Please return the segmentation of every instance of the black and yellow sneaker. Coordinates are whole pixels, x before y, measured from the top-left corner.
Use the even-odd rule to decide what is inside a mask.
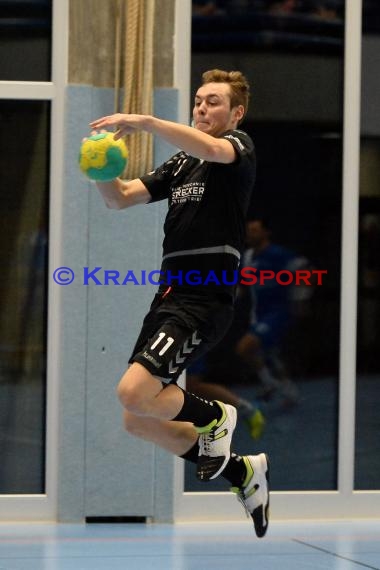
[[[202,428],[196,428],[200,435],[199,440],[199,453],[197,467],[197,478],[202,481],[208,481],[217,477],[224,469],[230,458],[230,449],[232,436],[236,425],[237,415],[236,407],[216,401],[214,402],[221,408],[222,416],[219,420],[215,420],[208,425]]]
[[[266,454],[262,453],[255,456],[242,456],[245,464],[247,472],[246,477],[241,487],[232,487],[230,490],[236,493],[238,499],[246,510],[247,516],[252,518],[256,534],[260,538],[264,536],[268,528],[269,520],[269,461]]]

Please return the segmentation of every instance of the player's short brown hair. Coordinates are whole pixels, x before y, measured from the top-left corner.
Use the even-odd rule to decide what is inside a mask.
[[[218,69],[215,69],[204,72],[202,75],[202,85],[213,82],[218,83],[225,83],[229,84],[231,92],[231,108],[240,105],[244,106],[244,115],[240,122],[244,119],[248,109],[248,104],[250,96],[250,88],[247,78],[239,71],[227,71]]]

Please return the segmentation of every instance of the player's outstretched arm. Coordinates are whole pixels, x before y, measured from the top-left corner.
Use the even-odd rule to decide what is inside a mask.
[[[127,135],[141,130],[155,134],[174,146],[197,158],[212,162],[229,163],[233,162],[236,158],[235,152],[230,142],[225,139],[210,135],[195,128],[178,123],[157,118],[149,115],[127,114],[118,113],[113,115],[105,116],[91,122],[90,125],[92,129],[107,129],[111,127],[116,127],[115,140],[119,139]]]
[[[101,182],[97,181],[96,184],[105,203],[108,208],[118,210],[130,207],[135,205],[148,203],[151,199],[151,195],[143,183],[140,179],[136,179],[129,181],[124,181],[119,178],[105,182]]]

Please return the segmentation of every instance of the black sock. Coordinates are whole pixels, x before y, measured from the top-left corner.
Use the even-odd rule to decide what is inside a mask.
[[[221,474],[221,476],[227,480],[234,487],[241,487],[243,483],[246,476],[246,469],[244,461],[243,462],[242,457],[236,454],[232,453],[230,459],[225,468]],[[183,459],[196,464],[198,460],[198,454],[199,448],[198,443],[195,443],[186,453],[180,456]]]
[[[198,456],[199,448],[198,442],[196,442],[187,452],[180,456],[183,459],[192,463],[196,464],[198,460]]]
[[[225,468],[220,475],[230,482],[233,487],[241,487],[245,479],[247,474],[247,470],[244,462],[241,456],[240,456],[232,452],[230,459]]]
[[[220,419],[222,415],[222,412],[218,404],[206,400],[183,390],[184,396],[184,401],[183,406],[177,416],[173,418],[173,421],[183,421],[192,422],[197,427],[205,427],[214,421]]]

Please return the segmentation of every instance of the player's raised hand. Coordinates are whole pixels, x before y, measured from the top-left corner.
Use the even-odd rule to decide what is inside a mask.
[[[108,128],[112,127],[117,129],[114,136],[115,140],[119,139],[126,135],[131,134],[139,130],[147,130],[147,121],[148,117],[144,115],[115,113],[115,114],[99,118],[90,123],[90,127],[94,129]]]

